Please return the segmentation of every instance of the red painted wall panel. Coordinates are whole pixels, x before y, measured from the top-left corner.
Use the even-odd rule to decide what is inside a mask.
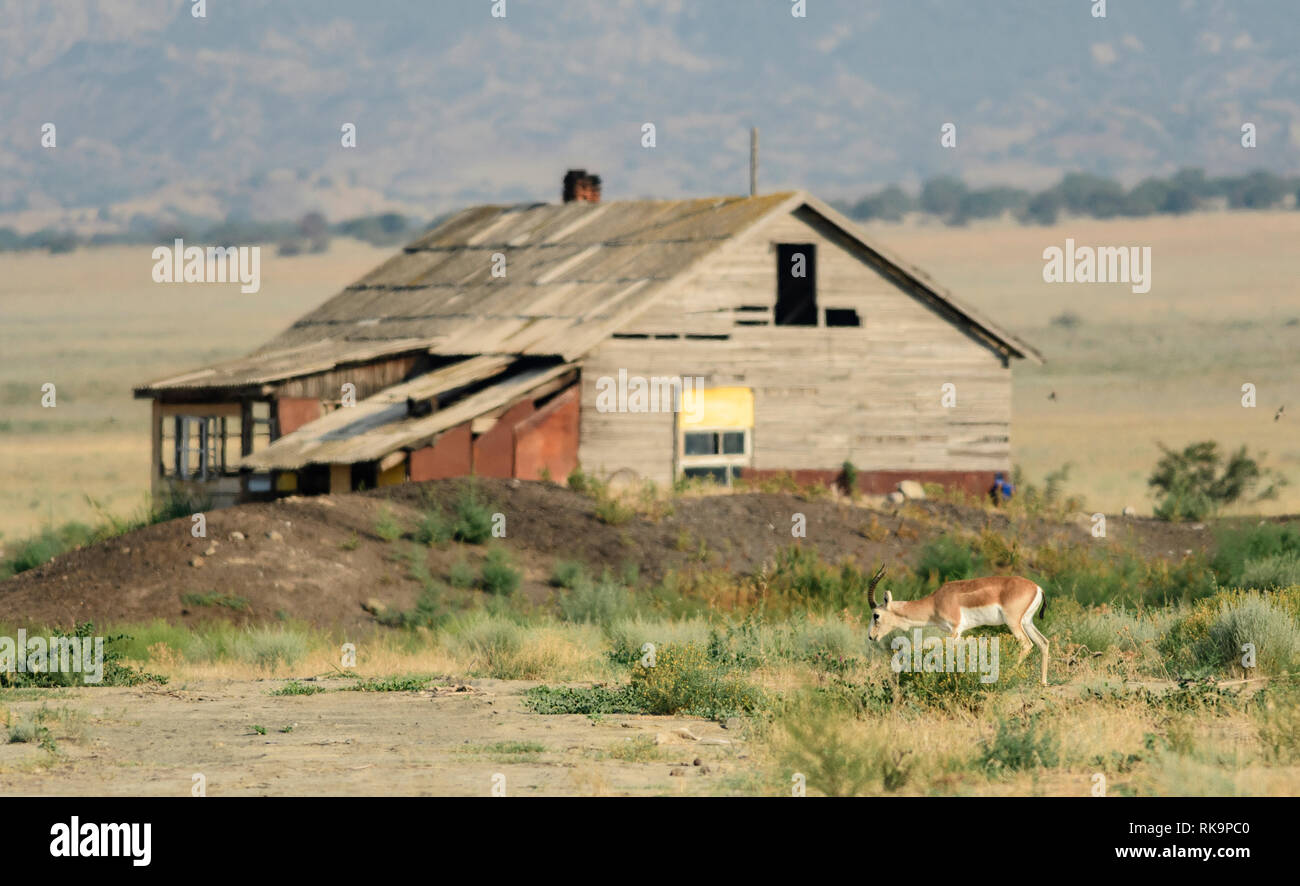
[[[540,480],[543,468],[547,468],[552,479],[561,483],[578,464],[579,429],[579,391],[576,386],[563,392],[515,427],[515,476],[522,479]]]
[[[433,446],[414,451],[410,455],[410,479],[415,482],[468,475],[472,466],[471,447],[472,440],[469,422],[448,430],[439,437]]]
[[[514,469],[514,426],[534,412],[535,408],[531,400],[526,400],[508,409],[491,429],[479,436],[473,443],[473,472],[481,477],[512,478]]]
[[[278,432],[281,436],[285,435],[322,416],[323,412],[321,400],[313,398],[288,398],[282,397],[276,400]]]

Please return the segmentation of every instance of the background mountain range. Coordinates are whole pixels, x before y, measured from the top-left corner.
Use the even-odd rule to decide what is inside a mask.
[[[506,0],[506,18],[492,18],[493,0],[311,0],[207,0],[205,18],[193,18],[190,0],[112,0],[40,3],[0,0],[0,223],[25,232],[46,226],[115,231],[159,220],[289,219],[315,210],[334,220],[391,210],[426,218],[471,202],[556,200],[564,169],[582,166],[603,176],[606,199],[742,193],[747,187],[748,126],[762,128],[761,188],[805,187],[829,199],[853,200],[882,186],[951,175],[972,183],[1042,188],[1075,169],[1128,182],[1190,166],[1232,176],[1258,167],[1282,174],[1300,173],[1300,19],[1291,0],[1109,0],[1105,19],[1093,17],[1094,0],[806,0],[807,17],[791,16],[792,0]],[[1259,146],[1247,151],[1239,142],[1242,122],[1256,124]],[[957,124],[957,148],[940,147],[940,126]],[[357,148],[341,147],[340,126],[357,125]],[[57,125],[57,148],[41,147],[41,125]],[[645,122],[656,124],[657,147],[640,145]]]

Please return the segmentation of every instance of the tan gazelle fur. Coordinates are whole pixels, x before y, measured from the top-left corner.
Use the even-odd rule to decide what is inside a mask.
[[[877,604],[873,592],[885,572],[883,564],[873,576],[868,587],[868,602],[872,609],[872,622],[868,636],[874,641],[881,639],[894,630],[933,626],[948,630],[954,640],[960,639],[962,632],[977,626],[1006,625],[1022,647],[1018,661],[1023,661],[1035,644],[1041,652],[1041,682],[1046,685],[1049,654],[1048,641],[1033,623],[1033,618],[1043,609],[1044,597],[1042,588],[1024,577],[1000,576],[947,582],[931,595],[917,600],[894,600],[890,592],[885,590],[883,603]]]

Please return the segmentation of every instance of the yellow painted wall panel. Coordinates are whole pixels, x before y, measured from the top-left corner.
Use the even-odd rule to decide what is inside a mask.
[[[752,428],[754,424],[754,391],[747,387],[719,387],[699,390],[693,388],[683,392],[680,422],[683,428]]]

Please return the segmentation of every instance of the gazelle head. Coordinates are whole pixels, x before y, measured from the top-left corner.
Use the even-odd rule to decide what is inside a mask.
[[[868,602],[872,612],[872,619],[868,635],[872,641],[876,641],[885,636],[896,628],[901,628],[906,626],[902,619],[891,611],[892,595],[887,589],[884,593],[883,602],[877,603],[874,594],[874,590],[883,577],[885,570],[883,562],[871,579],[867,590]]]

